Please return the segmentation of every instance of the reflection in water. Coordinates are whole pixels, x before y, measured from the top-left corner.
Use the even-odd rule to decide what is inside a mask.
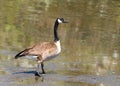
[[[2,0],[0,4],[1,8],[0,19],[0,60],[1,60],[0,65],[1,70],[0,75],[4,75],[21,70],[22,71],[27,71],[31,68],[35,69],[36,65],[34,61],[24,59],[15,61],[13,59],[14,55],[19,51],[36,43],[44,41],[52,40],[53,36],[53,31],[51,30],[53,26],[54,20],[58,17],[63,17],[70,21],[68,25],[61,25],[59,30],[60,34],[59,35],[62,43],[62,52],[59,57],[45,64],[47,68],[45,68],[48,72],[48,74],[60,74],[63,80],[61,81],[49,81],[56,85],[62,86],[66,85],[71,86],[80,84],[82,86],[93,86],[93,85],[85,83],[76,82],[71,80],[69,83],[63,79],[64,76],[72,76],[87,75],[85,74],[92,75],[97,75],[102,76],[100,75],[116,74],[120,74],[120,69],[118,65],[120,65],[120,40],[119,42],[120,36],[120,9],[119,5],[120,1],[118,0],[88,0],[90,1],[82,0],[67,0],[63,1],[55,0],[18,0]],[[31,82],[29,78],[26,82],[27,84]],[[43,85],[48,81],[44,79]],[[98,84],[94,86],[101,86],[104,84]],[[21,69],[15,68],[19,66],[23,68]],[[16,74],[19,75],[24,75],[22,74]],[[36,77],[39,81],[40,79]],[[87,81],[89,83],[92,81]],[[54,76],[49,76],[52,77]],[[104,81],[100,82],[101,83]]]
[[[33,75],[35,75],[35,79],[36,83],[40,78],[43,83],[44,80],[44,76],[43,78],[42,73],[40,74],[38,74],[37,72]],[[44,75],[45,74],[43,74],[43,75]]]

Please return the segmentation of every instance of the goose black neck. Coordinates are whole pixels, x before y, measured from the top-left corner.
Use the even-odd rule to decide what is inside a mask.
[[[54,41],[59,41],[59,39],[57,31],[59,23],[58,24],[57,19],[54,25]]]

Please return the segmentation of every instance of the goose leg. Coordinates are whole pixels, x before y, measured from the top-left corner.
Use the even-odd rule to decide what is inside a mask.
[[[44,67],[44,65],[42,61],[41,64],[42,74],[45,74]]]
[[[39,70],[39,63],[37,63],[37,67],[36,71],[35,76],[41,76]]]

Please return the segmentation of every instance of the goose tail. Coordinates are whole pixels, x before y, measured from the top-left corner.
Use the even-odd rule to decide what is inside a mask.
[[[24,56],[28,55],[28,53],[29,49],[26,49],[22,51],[15,56],[15,59],[17,59]]]

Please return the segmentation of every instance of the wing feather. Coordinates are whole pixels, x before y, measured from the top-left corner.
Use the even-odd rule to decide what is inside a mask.
[[[43,42],[45,43],[40,43],[33,46],[28,52],[30,55],[42,55],[44,57],[48,55],[51,55],[57,52],[57,47],[54,43],[50,42]]]

